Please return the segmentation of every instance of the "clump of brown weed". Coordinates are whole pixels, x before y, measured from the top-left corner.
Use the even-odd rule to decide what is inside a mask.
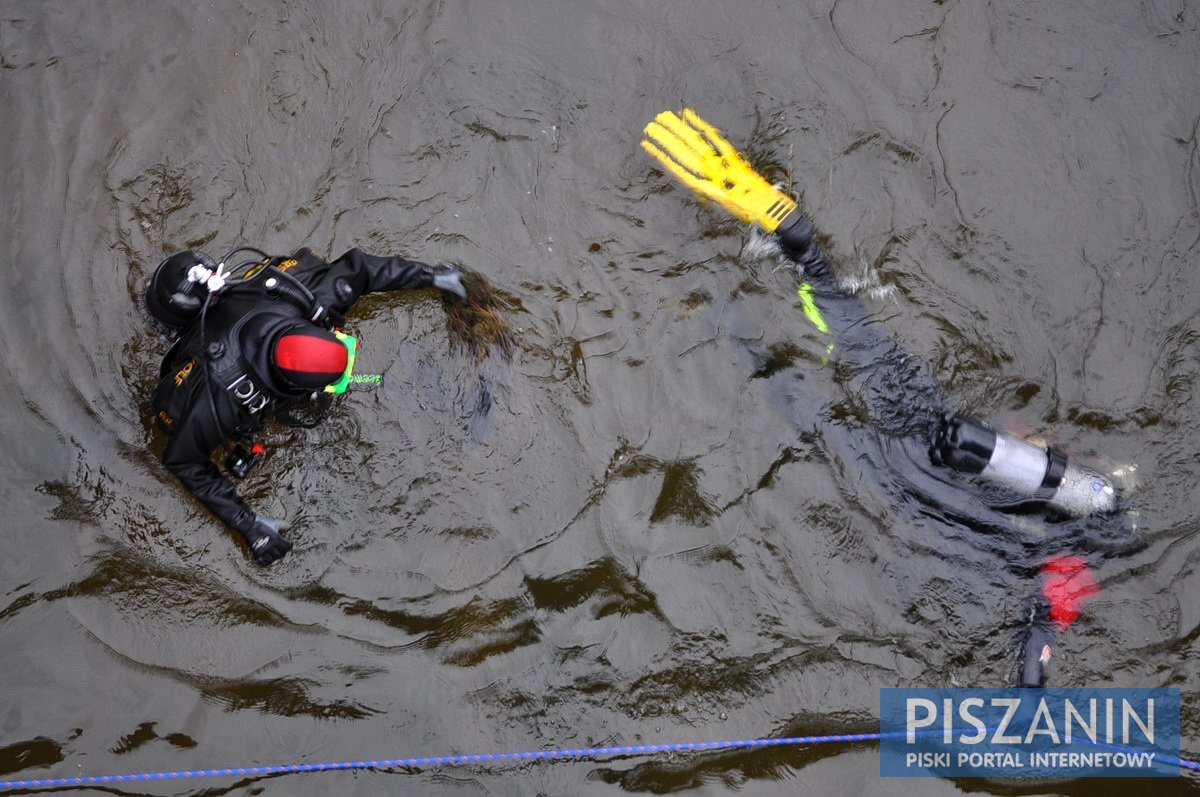
[[[477,272],[464,268],[461,282],[468,295],[466,300],[447,292],[442,292],[442,298],[447,316],[447,324],[450,340],[473,354],[477,363],[482,361],[494,348],[507,358],[511,356],[515,343],[510,327],[500,311],[503,307],[503,300],[487,278]]]

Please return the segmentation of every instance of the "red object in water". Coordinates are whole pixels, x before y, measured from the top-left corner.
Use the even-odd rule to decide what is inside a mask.
[[[1050,618],[1061,630],[1065,630],[1078,618],[1080,606],[1084,600],[1098,593],[1100,588],[1093,578],[1084,558],[1077,556],[1061,556],[1052,558],[1043,565],[1041,573],[1046,576],[1042,591],[1050,604]]]

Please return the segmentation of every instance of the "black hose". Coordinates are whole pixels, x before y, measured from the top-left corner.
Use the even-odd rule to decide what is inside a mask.
[[[247,251],[255,253],[265,260],[269,260],[271,256],[259,249],[255,247],[244,245],[238,245],[230,250],[222,257],[221,262],[227,262],[236,254],[240,252]]]
[[[206,313],[212,298],[212,293],[207,293],[201,308],[199,319],[199,330],[201,346],[201,356],[204,360],[203,369],[207,396],[213,422],[217,429],[221,426],[214,396],[214,389],[210,366],[208,360],[209,354],[206,336]]]

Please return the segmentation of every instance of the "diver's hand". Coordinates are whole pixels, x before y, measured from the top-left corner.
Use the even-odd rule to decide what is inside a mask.
[[[433,286],[439,290],[447,293],[451,293],[462,299],[466,299],[468,295],[466,290],[462,283],[464,272],[460,266],[452,264],[440,264],[431,267]]]
[[[282,536],[280,532],[287,529],[288,525],[284,520],[271,518],[263,516],[256,516],[254,524],[250,529],[242,533],[243,538],[248,546],[257,564],[261,566],[267,566],[283,557],[293,548],[293,543]]]

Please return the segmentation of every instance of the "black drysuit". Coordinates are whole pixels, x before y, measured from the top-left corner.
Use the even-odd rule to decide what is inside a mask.
[[[923,362],[905,353],[894,340],[880,330],[858,298],[839,286],[807,219],[802,219],[778,235],[786,256],[797,266],[797,275],[821,313],[821,331],[836,343],[840,362],[859,390],[871,417],[868,423],[851,419],[821,425],[826,442],[854,461],[866,460],[876,466],[864,469],[893,503],[914,517],[937,518],[939,533],[957,535],[959,527],[970,532],[962,538],[971,545],[955,547],[956,555],[987,566],[988,551],[1011,562],[1018,573],[1028,572],[1042,551],[1026,551],[1026,544],[1015,542],[1011,519],[1004,513],[1004,493],[947,468],[932,466],[927,447],[940,418],[952,411]],[[1044,684],[1046,659],[1041,656],[1053,644],[1053,629],[1047,619],[1048,607],[1040,602],[1034,610],[1036,621],[1023,630],[1020,655],[1023,663],[1017,681],[1024,687]],[[805,383],[768,367],[759,367],[754,376],[767,376],[767,388],[778,407],[801,429],[811,428],[813,397],[804,395]],[[1089,521],[1077,521],[1060,536],[1070,551],[1078,547],[1074,531]]]
[[[163,360],[152,406],[157,420],[169,436],[161,460],[186,488],[225,524],[247,538],[259,520],[238,495],[232,483],[210,459],[217,446],[259,431],[266,417],[311,393],[291,387],[270,363],[273,344],[284,334],[313,324],[313,314],[324,308],[317,325],[339,327],[354,304],[363,293],[426,288],[433,286],[433,269],[427,264],[398,257],[376,257],[355,248],[329,263],[304,247],[291,256],[273,258],[246,281],[232,284],[213,299],[203,317],[184,330]],[[310,304],[288,277],[296,279],[316,300]]]

